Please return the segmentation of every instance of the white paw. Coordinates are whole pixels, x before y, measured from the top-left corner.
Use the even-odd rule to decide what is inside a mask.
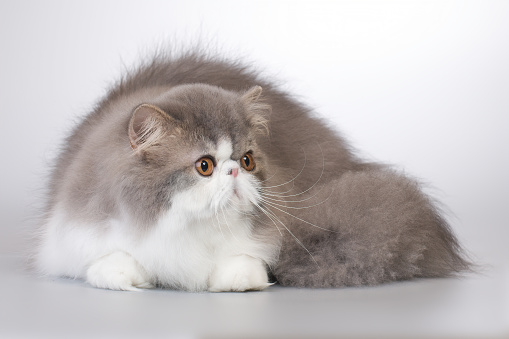
[[[214,292],[233,291],[238,292],[252,290],[261,290],[271,285],[268,281],[267,271],[266,270],[265,265],[261,260],[245,255],[240,255],[238,256],[232,256],[219,262],[209,278],[209,291]]]
[[[149,277],[144,269],[133,257],[126,253],[120,252],[114,252],[99,259],[92,264],[87,270],[86,279],[88,283],[95,287],[115,290],[136,291],[140,288],[153,288],[153,286],[149,281]]]

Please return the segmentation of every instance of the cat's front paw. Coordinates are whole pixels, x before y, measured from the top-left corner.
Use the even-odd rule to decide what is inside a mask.
[[[144,269],[133,257],[126,253],[118,251],[102,257],[96,261],[87,269],[86,281],[95,287],[115,290],[136,291],[142,288],[153,288],[153,286],[149,281],[148,275]]]
[[[230,291],[239,292],[251,290],[262,290],[271,285],[268,280],[265,264],[260,260],[246,255],[230,256],[217,264],[209,279],[209,291],[214,292],[219,292]]]

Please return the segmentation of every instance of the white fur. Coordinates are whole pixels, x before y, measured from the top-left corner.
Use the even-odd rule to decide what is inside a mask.
[[[226,139],[220,139],[218,143],[216,154],[216,159],[219,159],[226,160],[230,158],[232,153],[232,146],[231,141],[230,141]]]
[[[253,239],[251,219],[245,215],[252,210],[252,202],[259,199],[254,176],[241,170],[238,161],[231,160],[232,147],[230,141],[221,141],[215,156],[218,165],[210,177],[200,177],[199,184],[173,196],[171,208],[143,235],[131,224],[127,212],[121,219],[110,219],[100,225],[76,222],[61,206],[56,206],[45,228],[37,261],[39,268],[46,274],[83,278],[95,287],[123,290],[133,290],[159,285],[193,291],[232,291],[259,290],[268,286],[266,265],[274,262],[277,250],[274,245]],[[228,175],[228,171],[233,168],[239,168],[239,176]]]
[[[209,280],[209,291],[215,292],[230,291],[261,290],[269,286],[266,269],[262,261],[258,259],[245,255],[239,255],[226,258],[226,260],[217,262],[217,267],[212,273]]]
[[[116,290],[127,290],[134,291],[138,288],[152,288],[153,286],[149,281],[150,279],[143,267],[130,255],[124,252],[117,251],[96,260],[88,269],[86,275],[86,280],[92,285],[100,288],[104,288]]]

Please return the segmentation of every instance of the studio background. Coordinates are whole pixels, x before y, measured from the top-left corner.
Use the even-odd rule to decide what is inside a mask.
[[[370,335],[440,337],[503,337],[509,333],[509,178],[509,1],[158,1],[1,1],[0,6],[0,135],[2,155],[0,170],[0,236],[1,278],[0,334],[19,336],[66,335],[71,327],[53,320],[47,310],[74,320],[87,334],[116,334],[137,324],[128,334],[142,336],[149,323],[153,335],[165,335],[221,337],[246,333],[255,336],[313,336]],[[473,259],[482,266],[482,273],[460,279],[426,280],[371,288],[341,289],[333,292],[272,288],[265,292],[240,295],[196,295],[167,291],[148,292],[137,295],[95,290],[83,284],[60,280],[42,281],[25,276],[22,256],[43,196],[45,178],[64,138],[79,119],[87,113],[126,69],[131,69],[157,48],[198,44],[232,59],[242,58],[304,102],[346,137],[362,157],[392,164],[429,185],[426,190],[445,205],[453,229]],[[140,314],[119,312],[116,307],[148,307],[139,324]],[[169,323],[157,322],[158,311],[168,315]],[[195,319],[196,307],[208,320]],[[229,326],[221,313],[233,317]],[[65,298],[78,302],[67,305]],[[122,322],[112,315],[121,313]]]

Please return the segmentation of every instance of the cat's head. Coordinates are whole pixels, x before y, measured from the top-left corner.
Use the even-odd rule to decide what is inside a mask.
[[[137,173],[147,186],[153,186],[152,193],[159,195],[159,199],[167,199],[170,205],[177,208],[181,212],[198,218],[212,216],[219,212],[235,210],[245,212],[252,210],[254,205],[258,203],[260,186],[266,175],[264,154],[258,146],[255,139],[268,132],[268,115],[270,107],[260,102],[261,87],[257,86],[243,93],[232,92],[213,86],[198,84],[176,86],[152,102],[139,105],[134,111],[129,122],[128,135],[133,154],[137,162]]]

